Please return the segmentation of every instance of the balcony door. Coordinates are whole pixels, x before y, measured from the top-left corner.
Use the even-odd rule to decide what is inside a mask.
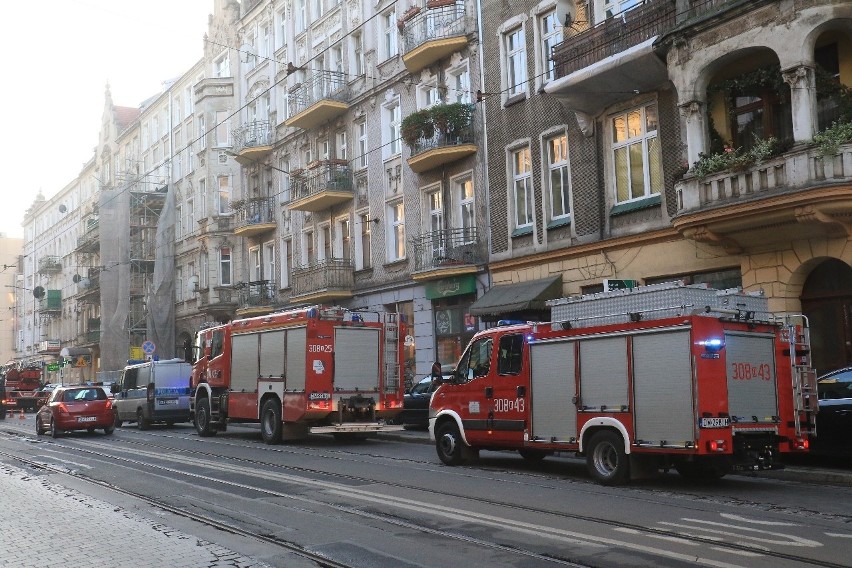
[[[812,355],[812,363],[819,374],[852,364],[852,269],[845,263],[835,258],[824,262],[815,268],[808,277],[803,288],[801,300],[803,313],[809,318],[811,333]]]

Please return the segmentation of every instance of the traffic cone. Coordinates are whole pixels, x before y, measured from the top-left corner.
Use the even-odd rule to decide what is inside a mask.
[[[20,409],[19,419],[26,419],[23,408]]]

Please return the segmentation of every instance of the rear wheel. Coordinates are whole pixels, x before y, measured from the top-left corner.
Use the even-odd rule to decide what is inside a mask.
[[[441,425],[438,429],[436,436],[436,450],[439,458],[444,464],[452,466],[460,465],[463,461],[463,457],[462,452],[463,448],[463,444],[459,430],[455,423],[450,421]]]
[[[264,442],[268,444],[277,444],[281,439],[283,426],[281,416],[281,403],[276,399],[269,399],[263,404],[261,415],[261,432]]]
[[[198,401],[195,412],[195,426],[199,436],[206,437],[216,435],[216,430],[212,428],[211,419],[211,414],[209,401],[207,398],[203,398]]]
[[[115,426],[113,425],[109,425],[111,426],[104,427],[104,434],[107,435],[112,435],[115,429]]]
[[[138,409],[136,414],[137,426],[139,430],[147,430],[150,428],[150,424],[149,420],[144,417],[143,409]]]
[[[590,441],[589,448],[586,453],[587,468],[590,474],[600,483],[604,485],[619,485],[627,482],[629,478],[629,465],[628,458],[625,452],[622,437],[610,431],[602,431],[593,435]]]
[[[54,419],[51,419],[50,423],[49,428],[50,433],[53,438],[59,438],[61,434],[60,430],[58,429]]]
[[[36,432],[37,436],[40,436],[44,434],[43,426],[37,416],[36,418]]]
[[[114,426],[115,428],[119,428],[123,425],[123,421],[119,417],[119,416],[117,409],[114,413]]]

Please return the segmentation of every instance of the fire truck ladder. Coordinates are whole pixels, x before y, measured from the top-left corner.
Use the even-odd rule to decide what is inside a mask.
[[[383,357],[384,365],[384,388],[385,392],[398,392],[400,383],[399,342],[399,313],[384,313],[383,318],[383,323],[385,332],[384,351]]]
[[[805,423],[808,428],[807,432],[812,435],[816,435],[814,416],[818,410],[818,401],[816,372],[810,364],[810,357],[811,349],[808,318],[803,315],[796,314],[784,316],[784,323],[789,344],[792,382],[794,398],[794,410],[797,417],[801,417],[803,412],[805,416]],[[801,418],[796,418],[795,423],[795,429],[797,437],[802,435],[803,431]]]

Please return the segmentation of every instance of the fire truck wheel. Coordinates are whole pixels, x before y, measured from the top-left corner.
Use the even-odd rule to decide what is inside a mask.
[[[553,453],[536,449],[527,448],[523,448],[518,450],[520,455],[525,461],[533,463],[537,463],[542,461],[548,456]]]
[[[460,465],[463,461],[462,448],[463,450],[463,444],[459,430],[454,422],[450,421],[441,425],[438,429],[436,436],[436,448],[438,456],[444,464],[452,466]]]
[[[267,444],[277,444],[281,439],[283,426],[281,418],[281,403],[276,399],[269,399],[263,404],[261,415],[261,432],[263,440]]]
[[[199,436],[203,437],[214,436],[216,433],[211,424],[211,414],[209,400],[205,398],[203,398],[198,401],[195,413],[195,426]]]
[[[589,447],[586,453],[587,468],[591,476],[604,485],[617,485],[625,483],[629,478],[629,462],[625,452],[622,438],[614,432],[608,431],[602,431],[593,435],[589,443]]]
[[[150,422],[145,418],[142,410],[138,409],[136,414],[136,418],[137,426],[139,430],[148,430],[150,427]]]

